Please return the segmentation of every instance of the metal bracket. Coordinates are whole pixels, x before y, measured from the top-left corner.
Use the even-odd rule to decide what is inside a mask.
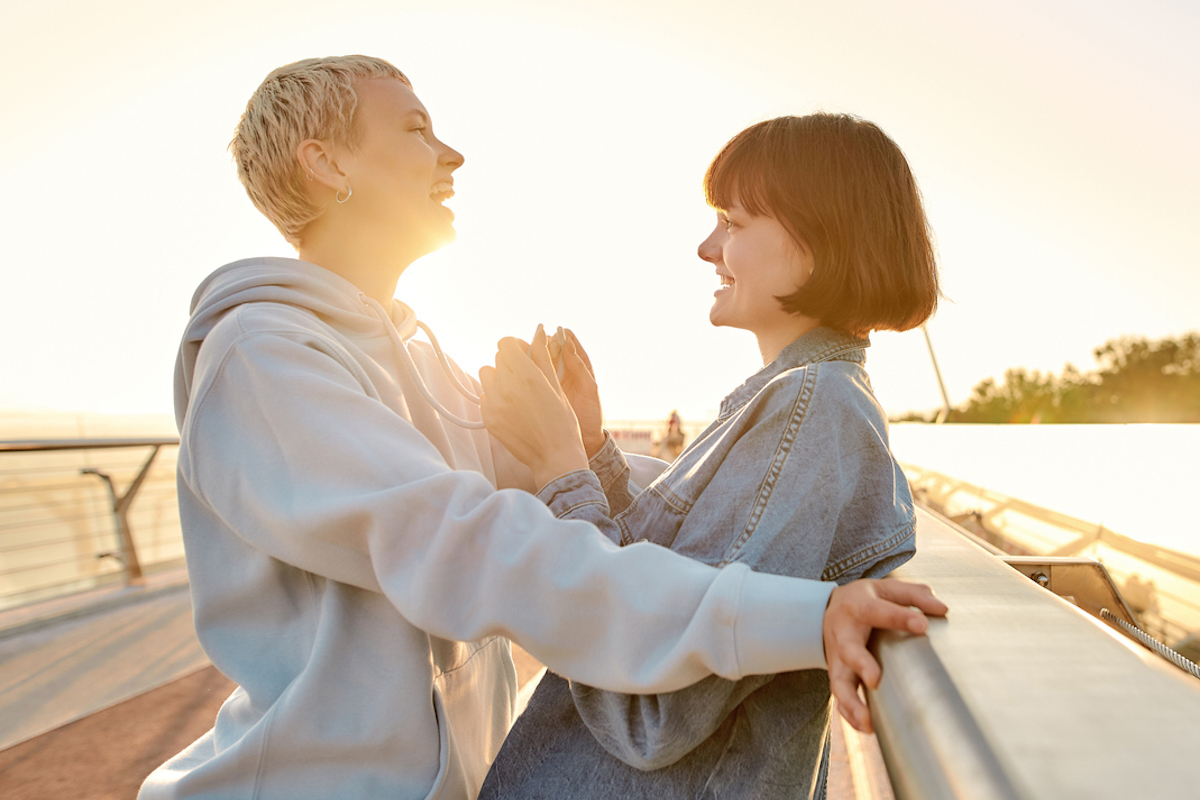
[[[154,444],[151,453],[130,485],[123,494],[118,494],[110,475],[96,468],[86,468],[81,470],[81,474],[92,474],[104,481],[110,497],[115,526],[120,546],[120,555],[115,557],[123,564],[126,586],[141,586],[144,582],[143,572],[138,559],[128,520],[128,511],[137,493],[147,476],[161,446]],[[111,553],[102,553],[100,557],[115,555]]]
[[[1001,559],[1040,585],[1059,596],[1069,599],[1093,616],[1100,617],[1100,610],[1106,608],[1115,616],[1132,625],[1138,626],[1137,619],[1126,603],[1103,564],[1091,558],[1078,557],[1024,556],[1003,556]]]

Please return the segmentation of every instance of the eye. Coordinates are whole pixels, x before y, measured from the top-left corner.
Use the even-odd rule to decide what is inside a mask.
[[[424,139],[427,135],[428,130],[427,126],[419,126],[411,129],[411,132],[416,132],[420,134]]]
[[[726,217],[721,220],[727,232],[732,232],[738,225],[735,221],[727,217]]]

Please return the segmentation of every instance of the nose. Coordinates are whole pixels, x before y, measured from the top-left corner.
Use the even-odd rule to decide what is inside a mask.
[[[716,264],[720,263],[722,245],[726,232],[724,226],[718,223],[708,237],[700,243],[697,252],[699,257],[703,260],[710,263]]]
[[[441,152],[439,158],[439,163],[452,171],[462,166],[465,160],[463,155],[443,142],[438,141],[441,146]]]

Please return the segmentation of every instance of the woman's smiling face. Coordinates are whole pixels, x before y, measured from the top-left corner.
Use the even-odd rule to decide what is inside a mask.
[[[359,105],[356,122],[361,132],[361,140],[344,158],[352,189],[355,212],[370,217],[373,223],[409,240],[421,251],[428,252],[454,238],[453,213],[442,204],[454,194],[452,173],[463,163],[463,156],[435,137],[428,112],[409,86],[395,79],[370,79],[358,85]]]
[[[716,227],[697,249],[700,258],[714,265],[723,285],[714,293],[716,299],[709,314],[712,325],[734,327],[750,331],[758,337],[765,362],[773,359],[784,346],[815,325],[813,321],[785,311],[777,298],[791,294],[804,285],[813,272],[813,258],[810,248],[799,246],[778,221],[771,217],[750,214],[734,201],[728,209],[718,212]]]

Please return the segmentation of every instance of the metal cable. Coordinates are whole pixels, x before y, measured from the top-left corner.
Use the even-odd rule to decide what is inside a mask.
[[[1200,680],[1200,666],[1166,645],[1154,639],[1140,629],[1119,618],[1106,608],[1101,608],[1100,615],[1102,619],[1110,623],[1115,623],[1130,636],[1162,657]]]

